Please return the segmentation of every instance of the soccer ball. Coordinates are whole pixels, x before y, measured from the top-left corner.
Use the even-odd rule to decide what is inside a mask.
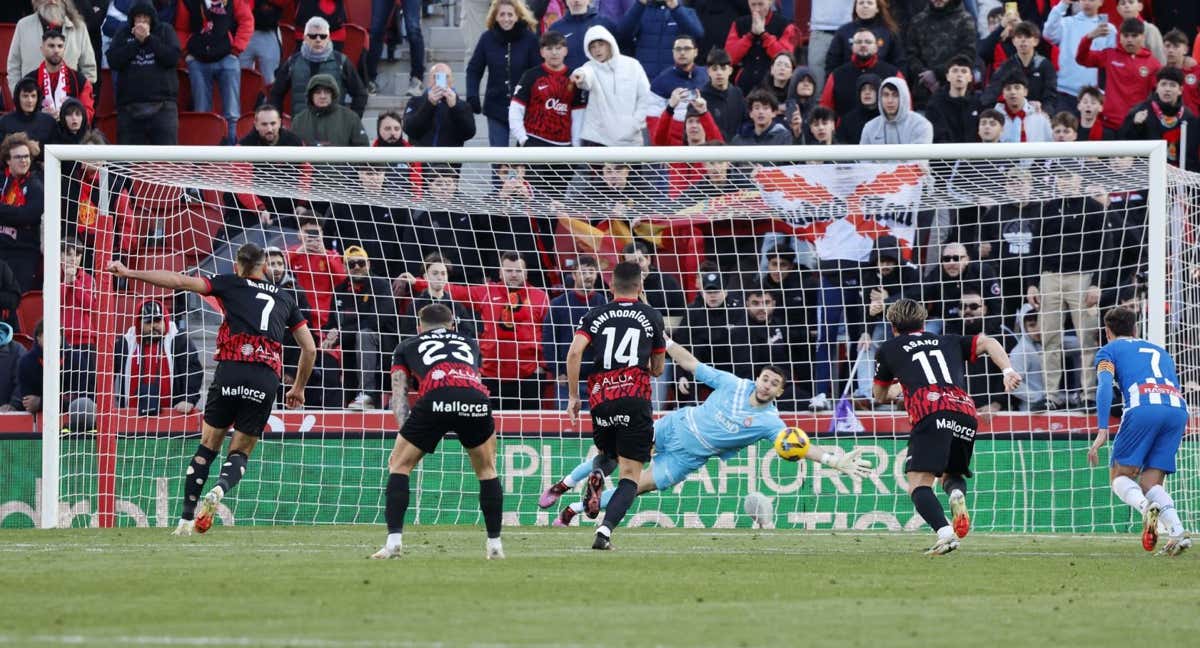
[[[761,493],[757,492],[750,492],[744,499],[743,505],[745,514],[749,517],[754,525],[763,529],[775,528],[773,506],[772,500]]]
[[[805,457],[810,447],[810,442],[808,436],[800,427],[790,427],[781,431],[774,440],[774,448],[777,454],[782,458],[789,461],[798,461]]]

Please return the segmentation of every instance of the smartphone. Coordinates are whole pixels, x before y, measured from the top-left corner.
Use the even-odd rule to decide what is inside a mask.
[[[1019,14],[1018,6],[1018,2],[1004,2],[1004,9],[1006,14],[1017,15]]]
[[[435,86],[438,87],[443,88],[447,87],[447,74],[444,72],[439,72],[435,74]]]

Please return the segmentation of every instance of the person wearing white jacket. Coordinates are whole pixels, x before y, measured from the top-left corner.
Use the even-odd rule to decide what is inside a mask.
[[[639,146],[644,145],[643,134],[646,116],[656,114],[655,97],[651,91],[649,81],[641,65],[636,59],[621,54],[614,36],[604,26],[592,26],[587,31],[584,39],[588,62],[574,71],[570,76],[575,85],[588,93],[586,106],[581,124],[577,121],[572,136],[572,145]]]

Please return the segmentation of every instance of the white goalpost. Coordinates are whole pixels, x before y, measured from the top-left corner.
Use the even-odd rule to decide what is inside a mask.
[[[774,499],[775,528],[903,530],[920,526],[904,491],[905,415],[868,398],[872,351],[886,336],[877,305],[910,295],[932,306],[931,319],[946,332],[986,332],[1033,349],[1049,384],[1047,348],[1062,349],[1055,394],[1005,395],[990,364],[968,371],[983,415],[969,492],[975,529],[1010,532],[1125,532],[1140,523],[1110,493],[1106,470],[1088,467],[1084,454],[1095,427],[1086,361],[1103,340],[1095,326],[1106,308],[1123,303],[1143,310],[1144,335],[1174,353],[1192,406],[1200,397],[1200,254],[1195,253],[1200,177],[1168,167],[1164,141],[862,147],[429,148],[47,147],[45,159],[44,408],[41,417],[39,527],[169,526],[178,516],[184,471],[197,442],[220,313],[216,301],[118,283],[102,269],[110,260],[207,276],[230,271],[237,246],[250,241],[277,251],[285,267],[276,277],[305,298],[322,353],[304,410],[275,412],[241,483],[219,510],[224,524],[381,524],[386,460],[396,429],[387,405],[392,349],[409,334],[413,306],[433,298],[453,301],[460,324],[479,339],[496,412],[506,525],[548,525],[558,511],[538,509],[539,494],[593,453],[589,424],[573,430],[560,407],[558,340],[591,292],[585,267],[600,266],[593,299],[601,299],[607,268],[625,258],[650,261],[646,296],[700,360],[745,376],[764,363],[785,365],[795,378],[779,409],[822,444],[865,448],[875,473],[863,481],[780,459],[764,444],[710,464],[675,489],[638,498],[629,524],[700,528],[751,526],[741,502],[752,491]],[[455,441],[449,439],[414,472],[412,509],[417,524],[475,524],[479,518],[471,466]],[[1171,488],[1188,527],[1200,523],[1200,449],[1190,427]],[[694,405],[698,387],[673,367],[655,386],[656,410]],[[1090,277],[1087,285],[1059,296],[1045,290],[1068,273]],[[73,281],[79,271],[95,284],[86,296]],[[1088,250],[1055,249],[1069,241],[1087,241]],[[1084,223],[1081,233],[1050,234],[1072,223]]]

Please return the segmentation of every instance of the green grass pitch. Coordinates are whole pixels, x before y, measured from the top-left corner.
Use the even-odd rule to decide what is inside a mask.
[[[1056,537],[973,534],[950,556],[931,558],[920,554],[933,534],[807,533],[795,531],[618,529],[615,553],[592,552],[590,528],[505,530],[506,561],[483,560],[483,532],[478,528],[409,526],[402,560],[366,561],[382,540],[382,530],[368,527],[216,528],[204,537],[172,538],[165,529],[0,531],[0,646],[252,646],[314,648],[370,648],[378,646],[870,646],[1038,646],[1195,645],[1200,629],[1200,551],[1173,559],[1146,554],[1135,536]]]

